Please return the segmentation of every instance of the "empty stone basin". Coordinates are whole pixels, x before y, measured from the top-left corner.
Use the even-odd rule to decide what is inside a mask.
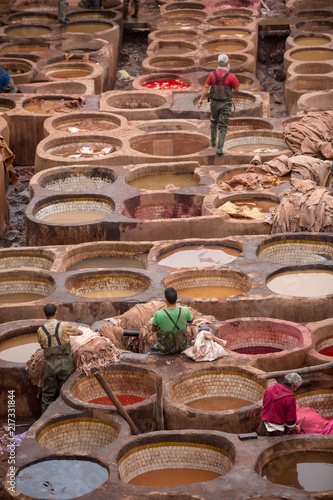
[[[316,49],[309,47],[302,49],[296,49],[290,53],[291,59],[298,61],[327,61],[333,59],[333,50],[326,48]]]
[[[33,272],[20,271],[18,275],[17,272],[14,277],[12,274],[5,273],[1,274],[0,283],[0,304],[12,304],[36,301],[52,294],[55,288],[53,278]]]
[[[64,197],[59,196],[43,199],[36,204],[32,213],[36,219],[44,223],[61,225],[66,224],[80,224],[99,221],[107,217],[113,213],[114,209],[114,203],[110,199],[99,196],[94,197],[81,195],[69,195]]]
[[[120,149],[122,144],[118,139],[99,136],[96,133],[96,136],[89,136],[85,137],[79,136],[71,136],[65,137],[61,140],[55,139],[47,144],[46,149],[46,153],[53,156],[68,159],[78,160],[86,158],[89,159],[107,156]]]
[[[186,68],[188,71],[188,68],[192,68],[195,64],[194,59],[186,57],[180,57],[174,56],[168,55],[170,56],[156,56],[148,58],[148,63],[150,67],[157,68],[161,68],[161,70],[165,69],[176,68],[177,71],[179,71],[179,68]]]
[[[105,113],[84,113],[80,112],[79,114],[52,118],[45,123],[44,126],[48,133],[54,133],[54,131],[67,132],[72,134],[76,133],[91,132],[103,132],[116,129],[122,124],[121,118],[116,115],[113,115]]]
[[[310,63],[293,63],[288,69],[288,73],[291,77],[293,73],[299,75],[315,75],[322,74],[333,73],[333,65],[326,63],[314,63],[308,62]]]
[[[256,3],[249,0],[223,0],[222,2],[218,2],[215,4],[215,8],[222,9],[237,8],[254,8],[255,4]]]
[[[155,156],[160,156],[164,157],[171,156],[184,156],[198,153],[210,147],[210,143],[206,136],[196,133],[176,132],[172,133],[170,132],[166,133],[145,134],[144,136],[136,137],[130,140],[130,148],[144,154]]]
[[[149,288],[150,284],[148,279],[144,276],[130,272],[110,271],[105,271],[105,274],[90,274],[80,275],[70,279],[67,284],[67,290],[74,295],[88,298],[101,299],[117,297],[125,297],[135,295],[143,292]]]
[[[69,62],[67,63],[61,63],[52,65],[45,68],[44,72],[47,77],[54,79],[54,78],[59,79],[90,78],[94,70],[93,66],[91,64],[87,64],[75,62]]]
[[[307,109],[305,110],[311,109],[315,110],[322,109],[326,110],[328,109],[332,109],[333,105],[332,92],[314,92],[306,95],[301,96],[297,104],[299,109],[302,110]],[[0,109],[1,111],[1,104]]]
[[[114,26],[112,22],[103,21],[99,21],[83,21],[71,22],[66,25],[62,26],[61,30],[70,33],[97,33],[101,32],[106,31],[113,28]]]
[[[49,83],[40,86],[36,88],[35,93],[44,95],[51,94],[57,94],[61,95],[66,94],[74,94],[81,95],[87,93],[87,84],[71,81],[66,81],[64,82],[59,82]]]
[[[268,277],[266,284],[269,289],[275,293],[289,296],[300,297],[324,297],[333,294],[333,270],[329,267],[325,268],[319,265],[314,268],[309,267],[305,268],[299,268],[299,270],[295,270],[288,268],[275,273]]]
[[[250,36],[252,34],[250,30],[239,28],[225,28],[223,29],[217,29],[206,31],[203,34],[206,36],[216,38],[220,38],[233,37],[242,38]]]
[[[133,219],[157,220],[162,219],[174,219],[198,217],[202,215],[202,202],[203,200],[201,196],[164,193],[152,193],[150,194],[145,194],[125,200],[124,205],[124,215]]]
[[[158,165],[155,167],[151,168],[139,168],[133,172],[129,172],[126,176],[126,183],[135,188],[149,190],[163,190],[172,186],[173,188],[196,187],[200,182],[200,177],[194,173],[194,169],[186,165],[180,166],[182,168],[176,169],[169,169],[163,166]]]
[[[227,473],[232,469],[235,457],[234,446],[224,437],[189,431],[186,435],[178,432],[167,433],[160,432],[144,436],[140,442],[134,441],[124,449],[120,451],[120,457],[118,461],[118,467],[120,480],[131,485],[161,487],[176,486],[210,481]]]
[[[294,43],[301,46],[319,46],[324,45],[330,43],[330,39],[329,37],[310,35],[308,36],[302,35],[294,38]]]
[[[285,239],[281,239],[276,237],[269,240],[264,240],[259,246],[257,254],[259,258],[270,263],[285,264],[296,263],[294,264],[322,263],[333,259],[333,241],[321,239],[302,239],[302,235],[294,236],[289,236]]]
[[[63,457],[59,457],[52,459],[48,459],[35,462],[31,465],[27,465],[20,469],[16,477],[15,485],[17,490],[23,494],[34,498],[45,499],[50,499],[50,482],[54,488],[53,499],[66,499],[75,498],[89,493],[93,491],[106,481],[108,477],[108,469],[97,462],[87,458]],[[61,492],[62,487],[66,487],[66,493]],[[26,474],[23,481],[19,479]]]
[[[111,385],[112,389],[116,396],[123,400],[123,404],[129,412],[135,408],[147,409],[147,404],[154,399],[153,397],[156,393],[156,374],[152,371],[142,368],[122,364],[111,366],[109,370],[105,370],[101,373],[109,385]],[[73,380],[68,381],[64,387],[63,394],[67,403],[74,407],[85,408],[95,408],[107,410],[109,414],[117,411],[97,380],[93,375],[86,375],[78,373]]]
[[[329,498],[333,493],[333,447],[331,441],[320,436],[318,440],[310,436],[295,440],[289,439],[285,441],[281,441],[266,449],[260,456],[256,465],[257,472],[265,479],[273,483],[311,492],[311,497],[318,498]]]
[[[51,27],[45,25],[21,24],[21,25],[10,27],[5,28],[4,31],[5,35],[12,37],[38,37],[44,35],[51,35]]]
[[[306,21],[298,22],[294,25],[297,30],[309,32],[328,32],[333,30],[333,22],[331,21],[327,21],[316,20],[312,21]]]
[[[245,274],[233,271],[206,270],[204,271],[193,271],[178,275],[169,280],[167,285],[175,288],[180,296],[202,299],[215,299],[243,294],[250,290],[252,286],[251,279]]]
[[[328,388],[328,389],[313,387],[312,386],[312,390],[298,394],[296,396],[296,402],[298,406],[305,407],[309,407],[313,408],[321,413],[324,417],[329,418],[333,418],[333,389]]]
[[[81,191],[97,190],[111,185],[115,181],[116,177],[115,173],[110,169],[99,167],[69,167],[65,169],[60,168],[51,169],[41,174],[39,184],[42,188],[55,191],[60,191],[73,192],[77,193]],[[0,267],[1,265],[1,253],[0,255]]]
[[[197,48],[196,46],[191,44],[179,41],[158,41],[153,51],[154,55],[162,56],[168,55],[172,56],[176,55],[180,55],[186,53],[196,50]]]
[[[26,12],[28,13],[18,13],[8,16],[8,22],[11,24],[32,24],[36,25],[40,24],[42,25],[53,24],[57,24],[58,20],[57,15],[51,13],[43,12],[45,13],[39,12],[30,12],[32,13]]]
[[[78,452],[89,452],[104,448],[112,443],[118,438],[120,431],[119,423],[103,420],[96,418],[72,418],[58,421],[44,428],[37,436],[37,442],[42,446],[55,452],[70,453],[74,454]]]
[[[54,260],[54,256],[50,253],[43,251],[34,250],[16,249],[8,249],[0,253],[0,269],[19,268],[24,267],[46,269],[51,269]]]
[[[68,96],[53,96],[49,95],[41,98],[36,96],[23,101],[22,106],[24,110],[31,113],[42,114],[48,114],[65,113],[74,112],[80,109],[81,101],[77,101],[77,105],[76,107],[69,104],[72,100],[72,98]]]
[[[0,50],[0,54],[44,54],[49,51],[50,46],[49,44],[43,43],[38,44],[24,43],[19,43],[10,45],[8,44],[4,46]]]
[[[169,40],[173,40],[186,41],[190,38],[197,36],[197,35],[196,31],[191,31],[190,29],[186,29],[184,32],[180,30],[174,29],[176,30],[159,30],[155,32],[154,31],[154,36],[158,39]]]
[[[109,10],[107,11],[97,10],[93,10],[91,11],[87,10],[82,12],[76,11],[78,12],[70,13],[68,16],[71,22],[80,21],[106,21],[115,19],[116,15],[118,14],[114,11]]]
[[[257,167],[228,170],[222,174],[217,179],[217,185],[223,190],[229,192],[237,192],[269,189],[279,185],[287,181],[291,177],[289,176],[279,177],[266,172]]]
[[[172,268],[187,268],[196,267],[198,268],[224,265],[229,263],[236,259],[241,252],[240,249],[222,245],[209,244],[205,244],[201,243],[188,245],[182,245],[178,244],[172,248],[166,248],[158,255],[158,264]]]
[[[242,41],[236,38],[228,37],[223,37],[223,40],[217,40],[207,43],[203,43],[203,49],[211,52],[224,53],[236,52],[243,51],[248,49],[249,45],[246,41]]]
[[[21,363],[25,364],[36,351],[40,346],[36,333],[31,333],[18,336],[11,338],[0,343],[0,360],[1,360],[13,363]]]
[[[288,149],[284,141],[282,133],[265,131],[252,131],[247,134],[243,132],[235,132],[228,135],[223,148],[229,152],[227,153],[244,154],[272,154],[275,156],[279,156],[280,152]]]
[[[162,20],[157,23],[157,28],[163,30],[190,30],[197,27],[202,23],[201,19],[193,18],[179,17],[181,18],[166,18]]]
[[[208,21],[209,24],[214,26],[237,27],[245,26],[251,23],[252,21],[251,17],[243,15],[223,15],[225,16],[220,16],[212,19]]]
[[[107,98],[107,104],[112,107],[118,109],[146,109],[157,108],[166,104],[166,99],[162,96],[158,94],[141,92],[134,93],[134,92],[129,93],[123,92],[115,96],[111,96]]]

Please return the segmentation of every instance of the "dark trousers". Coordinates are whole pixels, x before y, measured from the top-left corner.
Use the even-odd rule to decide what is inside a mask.
[[[263,421],[261,421],[259,428],[259,433],[258,431],[259,436],[265,436],[272,437],[285,435],[285,431],[278,431],[268,432],[265,425]]]

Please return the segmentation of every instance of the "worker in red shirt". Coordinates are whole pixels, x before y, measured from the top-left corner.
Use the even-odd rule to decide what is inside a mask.
[[[210,104],[211,116],[210,120],[211,138],[211,144],[214,148],[216,144],[217,128],[219,129],[219,136],[216,154],[221,155],[225,154],[223,147],[231,114],[232,104],[232,91],[239,92],[239,83],[235,75],[230,72],[229,57],[225,54],[218,55],[218,68],[209,74],[201,95],[197,105],[200,108],[205,97],[210,88]]]

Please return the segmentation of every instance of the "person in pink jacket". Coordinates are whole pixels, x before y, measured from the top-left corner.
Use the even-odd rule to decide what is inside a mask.
[[[258,434],[261,436],[278,436],[283,435],[290,431],[298,433],[302,432],[300,426],[296,424],[296,404],[295,393],[302,383],[302,377],[296,373],[290,373],[284,376],[283,384],[276,383],[275,385],[270,387],[265,391],[263,401],[263,406],[261,414],[261,422]]]

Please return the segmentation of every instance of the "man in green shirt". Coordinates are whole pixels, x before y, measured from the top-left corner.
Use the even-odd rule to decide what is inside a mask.
[[[152,331],[157,332],[158,338],[157,342],[148,352],[148,354],[173,354],[181,352],[188,347],[187,328],[187,324],[193,322],[193,316],[188,308],[177,306],[177,291],[171,287],[165,288],[165,299],[167,307],[164,309],[156,312],[153,318],[152,325]]]

